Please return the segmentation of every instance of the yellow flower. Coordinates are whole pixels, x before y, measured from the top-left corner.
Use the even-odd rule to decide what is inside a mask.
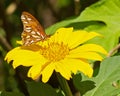
[[[101,61],[103,59],[101,55],[98,53],[107,54],[107,53],[101,46],[94,44],[83,44],[87,41],[97,36],[101,36],[100,34],[93,32],[87,32],[82,30],[74,31],[73,33],[73,28],[61,28],[57,30],[55,34],[50,37],[50,38],[43,42],[39,41],[41,42],[36,43],[36,45],[27,46],[23,46],[17,47],[12,50],[6,55],[5,60],[7,60],[8,63],[13,60],[13,67],[15,68],[21,65],[26,66],[31,66],[28,73],[28,77],[30,77],[35,80],[36,79],[40,76],[42,75],[42,80],[43,82],[47,82],[51,76],[53,72],[53,71],[58,72],[66,79],[69,80],[71,77],[72,79],[71,73],[77,74],[76,73],[79,71],[83,73],[89,77],[91,77],[93,73],[93,70],[90,65],[88,61],[89,60],[97,60]]]

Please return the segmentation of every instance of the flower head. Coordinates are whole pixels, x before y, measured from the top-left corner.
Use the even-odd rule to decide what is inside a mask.
[[[68,80],[72,77],[71,74],[72,73],[76,74],[79,71],[83,73],[89,77],[91,77],[93,73],[93,70],[90,65],[88,61],[89,60],[97,60],[101,61],[103,59],[101,55],[98,53],[107,54],[107,53],[101,46],[94,44],[83,44],[87,41],[97,36],[101,36],[100,34],[93,32],[87,32],[82,30],[74,31],[73,33],[73,28],[61,28],[57,30],[56,33],[46,40],[42,42],[41,41],[36,43],[35,45],[27,46],[23,46],[17,47],[12,50],[6,55],[5,60],[7,60],[8,63],[13,60],[13,67],[15,68],[21,65],[26,66],[31,66],[31,67],[28,72],[28,77],[30,77],[33,79],[37,79],[41,74],[42,76],[42,80],[43,82],[47,82],[51,76],[53,72],[53,71],[58,72],[65,78]]]

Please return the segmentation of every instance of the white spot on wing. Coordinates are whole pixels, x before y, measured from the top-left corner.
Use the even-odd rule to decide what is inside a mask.
[[[31,18],[27,18],[28,22],[29,21],[33,20]]]
[[[41,37],[44,39],[45,38],[41,33]]]
[[[24,24],[27,24],[29,22],[23,21]]]
[[[27,38],[27,39],[31,37],[29,35],[25,37]]]
[[[36,32],[34,31],[32,31],[31,34],[36,34]]]
[[[38,32],[35,32],[39,35],[42,35]]]
[[[40,36],[34,35],[31,36],[35,38],[40,38]]]
[[[31,29],[31,27],[26,27],[26,29]]]
[[[21,17],[21,19],[25,20],[26,19],[23,14]]]
[[[32,39],[30,43],[33,43],[34,41]]]
[[[25,27],[25,31],[27,32],[31,32],[31,27]]]
[[[31,32],[31,30],[24,30],[27,32]]]

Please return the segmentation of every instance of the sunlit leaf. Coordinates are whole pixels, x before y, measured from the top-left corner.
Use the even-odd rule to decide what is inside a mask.
[[[81,15],[77,17],[72,19],[68,19],[58,23],[50,27],[45,31],[48,33],[49,33],[53,34],[57,28],[61,27],[65,27],[72,26],[78,29],[84,29],[90,31],[95,31],[101,33],[104,37],[105,38],[97,39],[93,40],[92,42],[100,44],[104,46],[108,51],[112,49],[118,42],[118,41],[120,34],[120,17],[119,19],[120,13],[120,1],[118,0],[102,0],[98,2],[89,7],[88,7],[80,14]]]
[[[73,80],[74,80],[74,83],[76,87],[80,92],[83,96],[118,96],[116,95],[120,94],[120,82],[119,84],[120,76],[120,56],[114,56],[116,57],[111,57],[105,60],[100,64],[100,68],[99,73],[97,76],[90,79],[86,77],[85,78],[83,74],[82,77],[83,80],[81,81],[77,78],[82,78],[79,76],[81,76],[80,74],[75,76]]]

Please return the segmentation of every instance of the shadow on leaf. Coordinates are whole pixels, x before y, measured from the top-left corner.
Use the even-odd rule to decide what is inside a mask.
[[[81,74],[76,74],[73,78],[73,82],[75,86],[80,92],[81,96],[82,95],[96,87],[95,84],[96,83],[90,80],[88,80],[82,81],[82,79]]]
[[[93,81],[85,80],[87,81],[83,81],[79,83],[79,90],[81,94],[82,95],[86,93],[86,92],[91,90],[96,87],[94,82]]]

